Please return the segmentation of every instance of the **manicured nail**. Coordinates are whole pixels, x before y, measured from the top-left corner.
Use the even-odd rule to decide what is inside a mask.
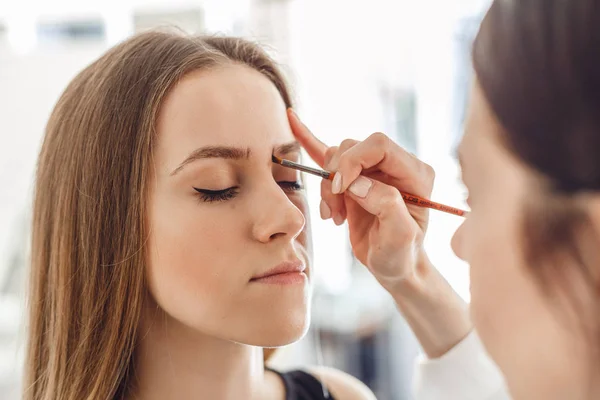
[[[349,187],[349,191],[355,195],[362,198],[366,197],[372,185],[372,181],[364,176],[359,176]]]
[[[334,223],[338,226],[342,225],[344,223],[344,219],[338,214],[336,214],[333,218]]]
[[[321,200],[320,205],[320,214],[322,219],[325,220],[331,218],[331,210],[327,204],[324,200]]]
[[[342,183],[342,177],[341,173],[337,172],[334,177],[332,184],[332,192],[333,194],[337,194],[341,193]]]

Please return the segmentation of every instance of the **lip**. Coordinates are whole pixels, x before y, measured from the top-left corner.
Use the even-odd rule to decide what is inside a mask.
[[[307,278],[305,272],[306,266],[299,259],[294,261],[286,261],[267,271],[251,278],[251,282],[282,284],[302,283]]]

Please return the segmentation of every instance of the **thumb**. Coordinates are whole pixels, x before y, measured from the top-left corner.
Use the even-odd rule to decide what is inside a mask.
[[[394,187],[373,179],[360,175],[349,187],[345,194],[368,213],[374,215],[378,223],[370,225],[369,232],[362,232],[362,236],[368,233],[370,253],[366,263],[369,269],[384,286],[405,278],[414,267],[413,258],[415,246],[418,242],[421,230],[409,212],[398,189]],[[352,236],[352,227],[350,227]]]
[[[373,179],[361,175],[351,184],[345,193],[351,197],[354,201],[366,211],[376,217],[379,221],[380,229],[392,240],[400,240],[403,234],[412,235],[418,226],[409,212],[403,199],[402,195],[398,189],[394,187]]]

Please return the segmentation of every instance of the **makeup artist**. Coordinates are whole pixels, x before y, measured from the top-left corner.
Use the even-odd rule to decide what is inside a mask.
[[[452,240],[453,251],[471,265],[471,306],[465,305],[430,262],[422,246],[428,223],[428,210],[403,203],[399,190],[429,198],[434,182],[434,170],[378,132],[362,142],[346,140],[334,148],[323,144],[290,112],[291,129],[313,159],[325,169],[337,172],[335,181],[322,180],[321,218],[348,222],[353,252],[392,296],[423,347],[426,356],[417,366],[416,399],[465,399],[570,400],[600,398],[600,305],[600,0],[506,0],[493,2],[473,46],[473,64],[475,72],[464,136],[459,148],[463,179],[469,191],[470,213]]]

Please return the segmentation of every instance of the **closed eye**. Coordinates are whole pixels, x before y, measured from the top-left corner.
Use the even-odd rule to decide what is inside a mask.
[[[283,190],[287,192],[291,192],[300,191],[304,189],[304,187],[301,182],[295,181],[278,181],[278,183]]]
[[[221,190],[211,190],[198,188],[194,187],[193,189],[196,191],[198,196],[201,201],[209,203],[221,201],[226,201],[231,199],[235,197],[239,192],[239,187],[233,187]]]
[[[239,187],[232,187],[221,190],[212,190],[193,187],[200,200],[207,203],[226,201],[231,200],[239,194]],[[304,188],[301,182],[295,181],[277,181],[278,185],[287,193],[291,193],[303,190]]]

